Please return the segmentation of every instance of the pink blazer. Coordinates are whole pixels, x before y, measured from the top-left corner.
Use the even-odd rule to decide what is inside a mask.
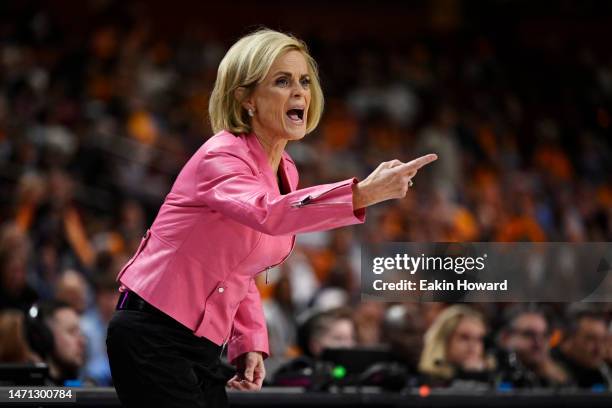
[[[223,130],[205,142],[184,166],[166,197],[152,225],[146,232],[136,252],[117,275],[121,292],[128,288],[193,331],[195,335],[205,337],[219,345],[227,343],[229,361],[248,351],[261,351],[266,358],[269,354],[267,330],[259,293],[254,280],[256,275],[284,261],[293,249],[296,233],[325,230],[365,222],[365,209],[353,210],[351,185],[357,182],[356,178],[297,190],[298,176],[295,164],[285,151],[278,168],[287,194],[280,194],[276,177],[267,161],[265,152],[255,135],[234,135]]]

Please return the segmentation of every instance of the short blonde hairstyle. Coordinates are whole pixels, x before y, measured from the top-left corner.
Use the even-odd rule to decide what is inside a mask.
[[[209,102],[209,113],[212,130],[216,133],[225,130],[235,134],[250,133],[252,129],[249,116],[239,100],[235,96],[235,90],[242,86],[248,91],[244,93],[244,98],[248,97],[255,88],[257,84],[261,83],[278,57],[289,51],[294,50],[301,52],[307,62],[310,78],[311,100],[308,113],[305,133],[309,133],[316,128],[322,116],[324,100],[319,78],[317,64],[309,53],[305,43],[291,35],[268,29],[261,29],[239,39],[228,51],[220,63],[214,87]]]
[[[454,305],[443,310],[424,335],[424,345],[419,364],[419,372],[444,379],[450,379],[454,374],[454,369],[447,359],[447,348],[451,337],[461,321],[465,318],[470,318],[481,321],[486,328],[484,317],[477,311],[467,306],[461,305]]]

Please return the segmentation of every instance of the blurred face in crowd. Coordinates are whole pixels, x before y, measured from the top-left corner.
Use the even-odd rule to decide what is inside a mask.
[[[15,225],[5,224],[0,231],[0,285],[8,292],[12,294],[19,294],[25,287],[27,283],[26,279],[27,275],[27,263],[29,255],[31,254],[29,241],[25,233]]]
[[[603,363],[605,355],[606,341],[607,332],[605,322],[602,320],[589,317],[584,317],[579,320],[576,332],[567,340],[563,346],[563,350],[565,354],[580,365],[589,368],[596,368]]]
[[[308,111],[311,99],[310,82],[310,76],[306,59],[301,52],[292,50],[278,57],[261,83],[257,85],[252,93],[244,103],[245,108],[253,108],[255,112],[252,121],[252,126],[255,133],[259,135],[264,135],[269,139],[279,139],[298,140],[305,136]]]
[[[26,285],[26,277],[27,259],[24,253],[15,252],[13,256],[5,258],[0,265],[0,283],[9,293],[18,294],[23,290]]]
[[[144,217],[145,217],[142,205],[134,200],[129,200],[123,203],[121,210],[122,225],[126,228],[131,229],[141,228],[144,222]]]
[[[548,338],[549,340],[548,326],[544,316],[536,313],[527,313],[516,318],[505,339],[505,347],[516,352],[522,363],[529,367],[534,367],[543,362],[547,355],[548,351]]]
[[[459,366],[466,370],[482,370],[484,367],[484,338],[486,331],[484,324],[478,319],[470,317],[463,317],[459,323],[448,341],[447,348],[447,359],[449,363]]]
[[[77,272],[72,270],[68,270],[61,275],[56,285],[55,295],[57,299],[65,302],[72,306],[78,313],[82,313],[86,310],[87,302],[86,296],[87,294],[87,284],[83,277]]]
[[[73,197],[74,181],[68,173],[60,170],[51,170],[48,179],[48,192],[54,205],[59,208],[69,203]]]
[[[310,347],[314,356],[319,356],[325,348],[349,348],[355,346],[355,330],[353,322],[349,319],[338,319],[329,324],[328,329],[317,336],[313,336]]]
[[[63,308],[56,311],[53,317],[49,319],[49,325],[53,333],[55,342],[54,357],[56,363],[64,369],[73,370],[80,368],[84,364],[85,352],[85,339],[81,332],[79,322],[79,317],[73,309],[69,308]]]
[[[354,316],[356,327],[356,335],[360,344],[365,345],[371,345],[379,343],[381,339],[381,324],[385,311],[385,307],[383,303],[379,302],[362,302],[357,305]]]

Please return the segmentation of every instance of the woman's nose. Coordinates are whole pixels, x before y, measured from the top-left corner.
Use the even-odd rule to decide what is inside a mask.
[[[304,90],[299,81],[295,83],[292,90],[292,96],[302,96],[304,92]]]

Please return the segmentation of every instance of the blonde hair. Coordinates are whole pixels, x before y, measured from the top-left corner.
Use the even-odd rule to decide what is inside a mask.
[[[306,134],[315,129],[319,122],[323,111],[324,100],[319,78],[317,64],[310,55],[305,43],[291,35],[268,29],[261,29],[239,39],[228,51],[220,63],[214,87],[209,102],[209,115],[212,129],[214,133],[225,130],[235,134],[250,133],[252,129],[249,116],[239,100],[235,96],[235,90],[242,86],[247,89],[242,98],[247,98],[259,83],[265,78],[276,59],[286,52],[293,50],[300,51],[307,61],[310,78],[311,99],[306,126]]]
[[[454,374],[454,370],[447,360],[447,347],[450,339],[462,319],[467,318],[472,318],[480,321],[485,325],[483,316],[472,308],[461,305],[454,305],[443,310],[430,327],[425,334],[424,341],[424,345],[419,364],[419,370],[423,373],[445,379],[451,378]]]

